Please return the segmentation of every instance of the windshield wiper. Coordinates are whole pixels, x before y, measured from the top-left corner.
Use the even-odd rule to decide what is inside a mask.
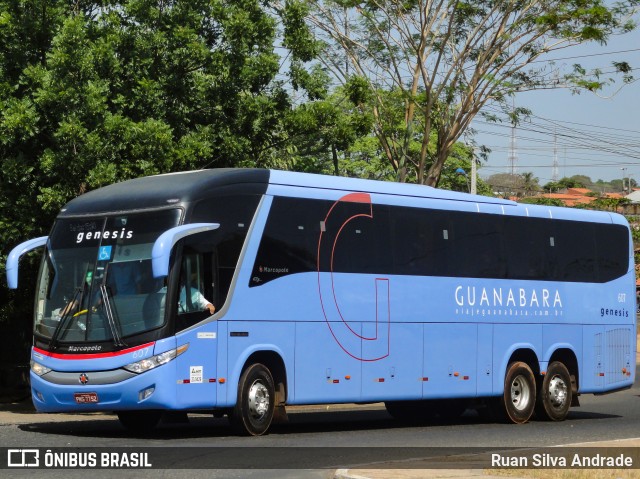
[[[72,299],[65,307],[64,313],[54,331],[49,343],[49,350],[53,351],[57,346],[58,339],[61,333],[64,329],[69,319],[73,317],[73,311],[81,304],[83,293],[83,287],[78,287],[75,291]]]
[[[112,336],[115,347],[125,347],[128,345],[122,340],[121,333],[122,329],[117,314],[114,314],[111,301],[109,297],[109,292],[106,285],[109,274],[109,268],[110,264],[107,264],[105,268],[104,275],[99,287],[102,300],[102,304]]]
[[[104,281],[100,286],[100,291],[102,298],[104,311],[106,316],[115,346],[120,347],[125,347],[128,345],[122,341],[121,334],[121,327],[118,320],[114,314],[111,305],[106,285],[105,286]]]
[[[81,285],[75,291],[72,299],[65,307],[64,312],[49,342],[49,349],[52,351],[57,348],[57,344],[60,334],[64,330],[69,319],[74,317],[73,311],[77,310],[79,311],[83,303],[85,290],[87,286],[85,282],[89,270],[91,265],[87,263]]]

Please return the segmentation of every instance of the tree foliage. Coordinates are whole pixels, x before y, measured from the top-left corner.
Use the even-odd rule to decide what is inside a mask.
[[[17,188],[28,205],[38,204],[50,216],[72,196],[108,183],[137,176],[207,166],[231,166],[245,163],[260,164],[268,159],[270,147],[279,140],[284,128],[283,121],[292,104],[285,80],[299,77],[302,64],[314,54],[305,25],[299,21],[300,2],[288,2],[287,8],[267,10],[259,0],[228,1],[224,0],[139,0],[99,2],[43,1],[0,1],[0,154],[3,164],[0,180],[3,190]],[[284,43],[297,63],[286,75],[281,70],[282,58],[275,48],[276,43]],[[2,218],[10,218],[13,205],[3,204]],[[312,83],[313,72],[307,72],[306,82],[296,81],[297,88]]]
[[[336,80],[346,85],[356,82],[374,99],[372,110],[376,124],[376,134],[399,181],[414,181],[431,185],[438,185],[445,162],[455,144],[468,129],[473,118],[491,101],[506,108],[508,97],[517,92],[534,89],[567,87],[579,90],[598,91],[611,82],[600,71],[590,72],[576,64],[571,71],[561,71],[544,60],[552,52],[587,42],[605,43],[611,35],[632,30],[636,25],[630,20],[636,5],[636,0],[629,0],[613,4],[599,0],[541,1],[496,0],[442,1],[419,0],[307,0],[310,6],[309,22],[326,48],[321,58]],[[387,92],[398,92],[403,108],[401,117],[403,132],[399,135],[389,135],[388,124],[396,125],[395,107],[390,105]],[[613,65],[627,83],[632,80],[630,66],[623,61]],[[411,144],[417,136],[422,143],[417,160],[410,155]],[[430,155],[430,144],[433,140],[434,155]]]
[[[296,108],[290,117],[292,138],[286,150],[277,153],[285,168],[304,171],[362,178],[393,181],[395,172],[387,160],[384,146],[376,132],[375,120],[371,112],[372,98],[366,84],[355,77],[344,87],[339,87],[329,96],[323,100],[305,103]],[[470,186],[471,162],[475,152],[474,148],[457,142],[452,149],[443,172],[440,186],[446,189],[469,192]],[[399,91],[378,92],[384,96],[388,105],[386,112],[388,116],[385,134],[393,138],[403,134],[403,121],[404,105]],[[409,141],[407,153],[412,162],[418,160],[422,143],[417,135]],[[480,194],[491,195],[491,189],[478,177],[478,190]],[[435,148],[432,143],[429,148],[429,155],[435,155]],[[465,175],[458,173],[461,168]]]
[[[534,177],[533,173],[529,172],[519,174],[509,174],[505,173],[492,175],[486,180],[496,194],[503,196],[513,196],[523,198],[531,196],[541,191],[538,178]]]
[[[0,0],[0,232],[0,272],[3,276],[7,251],[23,239],[46,233],[61,206],[76,195],[112,182],[144,175],[198,168],[270,164],[273,147],[286,138],[286,119],[293,105],[292,92],[302,97],[317,98],[326,90],[326,77],[319,75],[319,69],[305,71],[305,63],[314,56],[318,48],[303,20],[307,7],[300,0],[289,0],[283,5],[257,0],[26,0]],[[0,287],[0,321],[28,313],[32,303],[28,293],[10,292]]]
[[[587,187],[588,183],[584,181],[584,177],[577,177],[564,177],[559,180],[546,183],[543,187],[545,191],[556,192],[570,188],[583,188]]]

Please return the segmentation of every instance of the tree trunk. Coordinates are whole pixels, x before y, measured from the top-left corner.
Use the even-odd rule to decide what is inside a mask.
[[[431,166],[428,171],[425,179],[424,184],[428,186],[437,187],[440,179],[443,167],[447,158],[448,158],[449,152],[447,148],[439,147],[436,158],[434,162]]]

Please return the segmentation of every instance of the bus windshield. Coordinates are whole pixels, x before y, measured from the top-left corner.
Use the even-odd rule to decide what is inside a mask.
[[[164,298],[167,292],[162,279],[153,278],[151,264],[151,251],[155,241],[161,233],[179,223],[182,210],[173,209],[150,212],[112,216],[59,219],[54,226],[41,268],[37,290],[34,333],[54,346],[59,342],[74,343],[112,341],[117,346],[124,346],[123,338],[161,327],[164,322]]]

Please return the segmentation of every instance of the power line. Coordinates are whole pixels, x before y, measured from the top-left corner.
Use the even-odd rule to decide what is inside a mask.
[[[542,169],[551,168],[550,173],[555,176],[553,160],[559,151],[563,152],[564,161],[561,168],[581,168],[585,169],[602,168],[610,169],[623,166],[640,166],[640,156],[640,130],[614,128],[608,126],[577,122],[556,120],[535,115],[529,115],[530,120],[521,122],[518,126],[519,153],[528,159],[539,158],[546,160],[544,164],[530,164],[518,165],[522,168]],[[491,126],[499,131],[488,131],[482,128],[476,128],[477,132],[496,138],[504,138],[513,143],[510,132],[507,128],[511,128],[510,122],[503,117],[504,123],[492,123],[477,119],[476,124]],[[503,145],[486,145],[494,151],[500,151],[509,154],[512,147]],[[483,171],[507,171],[509,162],[501,168],[483,166]],[[489,111],[503,113],[499,110],[488,108]],[[640,51],[639,48],[626,51]],[[556,162],[556,168],[561,166]]]
[[[640,48],[636,48],[634,49],[622,50],[610,52],[604,52],[591,54],[571,56],[542,60],[536,60],[529,63],[549,62],[565,60],[573,59],[586,58],[624,53],[639,52]]]

